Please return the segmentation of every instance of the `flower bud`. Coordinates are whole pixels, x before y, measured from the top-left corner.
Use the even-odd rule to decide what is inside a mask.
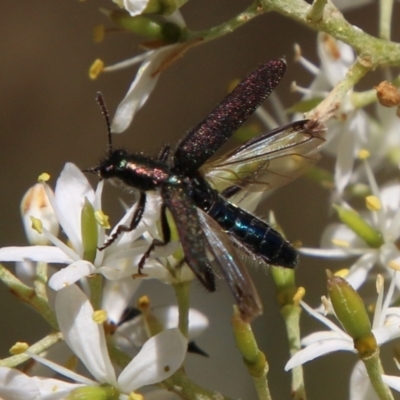
[[[94,261],[96,255],[97,249],[98,234],[97,221],[96,221],[94,209],[91,203],[85,197],[85,203],[81,211],[81,230],[83,249],[83,259],[92,262]]]
[[[119,400],[119,394],[117,390],[113,387],[109,385],[102,385],[97,387],[93,386],[89,386],[78,388],[72,391],[69,395],[65,397],[65,400]]]
[[[362,219],[358,213],[353,210],[336,205],[335,204],[335,208],[341,221],[345,224],[351,229],[372,248],[378,248],[383,245],[384,241],[381,232],[375,229]]]
[[[114,10],[109,13],[109,16],[115,24],[125,29],[152,40],[156,40],[168,43],[174,43],[179,40],[181,32],[181,28],[177,25],[173,23],[160,20],[153,17],[140,15],[132,17],[129,13],[123,10]]]
[[[363,301],[359,295],[345,279],[335,276],[328,272],[328,290],[333,308],[338,319],[348,334],[353,338],[355,347],[359,353],[360,357],[363,358],[371,356],[378,348],[375,338],[371,330],[371,324]]]
[[[386,81],[382,81],[379,85],[374,87],[380,104],[386,107],[392,107],[396,106],[400,104],[400,95],[397,88],[391,83]]]
[[[21,202],[20,209],[26,235],[29,242],[33,245],[46,245],[50,243],[49,239],[46,236],[41,229],[35,229],[32,225],[32,221],[40,221],[40,226],[44,227],[54,235],[57,236],[59,231],[59,223],[45,191],[42,183],[37,183],[26,192]]]

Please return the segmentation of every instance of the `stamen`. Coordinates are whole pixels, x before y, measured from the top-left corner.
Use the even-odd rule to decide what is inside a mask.
[[[333,239],[332,238],[331,243],[337,246],[345,248],[349,248],[350,247],[350,243],[348,241],[340,239]]]
[[[102,60],[98,59],[96,59],[91,66],[89,70],[89,77],[92,81],[93,80],[97,79],[100,74],[104,71],[104,63]]]
[[[368,210],[373,211],[378,211],[382,209],[382,204],[379,198],[375,196],[371,195],[366,197],[366,206]]]
[[[10,348],[9,352],[10,354],[15,355],[20,354],[25,352],[29,347],[28,343],[24,342],[17,342]]]
[[[95,211],[94,215],[97,222],[97,223],[105,229],[110,229],[111,227],[110,223],[109,222],[109,216],[105,214],[102,210],[97,210],[99,211]]]
[[[97,324],[101,324],[107,320],[107,312],[104,310],[95,310],[92,316],[92,320]]]
[[[44,172],[45,173],[40,174],[38,178],[38,182],[43,183],[43,182],[47,182],[50,178],[50,175],[48,173]]]

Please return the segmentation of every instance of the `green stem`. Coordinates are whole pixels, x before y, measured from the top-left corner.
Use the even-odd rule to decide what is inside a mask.
[[[314,119],[323,122],[327,121],[340,107],[342,101],[347,92],[372,68],[363,64],[358,58],[348,71],[343,80],[338,83],[324,100],[315,107],[312,111],[307,114],[307,118]]]
[[[179,328],[182,334],[187,338],[188,336],[189,314],[190,303],[189,300],[190,282],[183,282],[178,284],[172,285],[174,286],[175,294],[177,299],[179,311]]]
[[[366,358],[362,360],[365,366],[372,385],[374,389],[380,400],[393,400],[394,398],[392,393],[388,386],[383,382],[382,378],[383,370],[379,356],[379,349],[370,357]]]
[[[218,392],[205,389],[190,380],[184,372],[183,369],[177,371],[174,375],[160,384],[159,386],[174,392],[182,398],[189,400],[197,399],[206,400],[230,400],[232,399]]]
[[[36,274],[34,282],[35,291],[39,298],[41,298],[43,301],[48,302],[47,289],[47,285],[48,277],[47,273],[48,271],[48,267],[47,263],[38,262],[37,265],[36,270]]]
[[[388,40],[389,42],[391,35],[391,24],[393,8],[393,0],[380,0],[379,24],[379,36],[381,39]]]
[[[323,18],[323,14],[326,3],[327,5],[327,0],[314,0],[314,1],[307,15],[308,19],[311,21],[317,22],[321,20]]]
[[[253,379],[259,400],[270,400],[272,399],[268,383],[267,375],[269,370],[269,366],[264,353],[259,350],[258,345],[252,331],[250,324],[242,320],[238,309],[235,305],[234,310],[234,314],[232,318],[232,325],[237,347],[241,354],[250,375]]]
[[[300,334],[300,326],[299,322],[301,313],[301,306],[294,304],[286,305],[280,310],[285,322],[289,344],[290,352],[290,356],[295,355],[301,349]],[[306,400],[306,394],[304,382],[303,369],[301,365],[292,369],[292,386],[291,391],[293,400]]]
[[[50,307],[47,301],[40,297],[36,294],[35,290],[24,284],[2,265],[0,263],[0,279],[11,291],[16,297],[30,305],[39,312],[39,313],[50,325],[54,330],[58,330],[58,324],[55,315],[53,311]]]
[[[102,290],[103,288],[102,275],[98,274],[96,274],[89,277],[88,280],[89,285],[90,289],[90,297],[91,303],[94,309],[94,310],[98,310],[101,308],[102,300]]]
[[[35,354],[39,354],[52,346],[58,342],[62,341],[62,334],[59,332],[55,333],[52,333],[48,335],[28,348],[27,351]],[[20,354],[9,357],[0,361],[0,367],[7,367],[12,368],[17,366],[28,360],[30,356],[24,352]]]

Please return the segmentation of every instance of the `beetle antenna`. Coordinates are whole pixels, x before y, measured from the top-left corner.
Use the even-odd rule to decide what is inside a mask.
[[[96,100],[98,103],[100,107],[102,113],[106,122],[107,129],[108,133],[108,149],[107,149],[109,156],[112,152],[112,140],[111,125],[108,110],[105,103],[103,96],[101,92],[97,92]]]

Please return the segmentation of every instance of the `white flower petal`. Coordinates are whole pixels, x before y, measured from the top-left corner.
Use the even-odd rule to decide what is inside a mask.
[[[63,263],[68,264],[74,261],[58,248],[53,246],[27,246],[25,247],[6,247],[0,248],[0,261],[6,262],[13,261],[21,261],[28,260],[40,262],[53,263]]]
[[[72,263],[66,267],[57,272],[51,277],[49,281],[49,285],[53,290],[57,291],[65,287],[73,284],[82,278],[88,276],[97,272],[97,269],[93,265],[93,264],[87,261],[79,260],[79,261]]]
[[[148,4],[149,0],[123,0],[123,4],[124,8],[128,11],[131,16],[135,16],[141,14],[144,10]]]
[[[315,248],[309,248],[303,247],[298,250],[301,254],[311,256],[329,258],[347,258],[351,255],[347,249],[342,249],[338,248],[334,249],[328,248],[319,249]]]
[[[346,135],[342,133],[339,146],[341,150],[337,154],[337,158],[335,168],[335,185],[337,190],[339,194],[342,194],[345,188],[349,182],[353,170],[354,162],[354,151],[355,145],[356,133],[350,129],[350,126],[346,129],[346,125],[350,125],[353,119],[350,119],[349,124],[345,124]]]
[[[118,379],[119,388],[126,393],[136,390],[140,387],[160,382],[171,376],[182,364],[184,360],[187,348],[187,341],[177,328],[161,332],[149,339],[144,345],[138,354],[121,373]]]
[[[378,252],[374,252],[372,253],[367,253],[360,257],[351,267],[348,274],[345,278],[356,291],[366,280],[370,271],[377,261],[378,256]]]
[[[116,324],[118,324],[124,311],[130,304],[132,298],[139,286],[142,280],[135,280],[130,277],[126,278],[115,281],[106,280],[103,295],[102,308],[107,311],[108,320]]]
[[[400,392],[400,377],[396,376],[384,375],[382,375],[382,378],[385,384],[399,392]]]
[[[301,344],[306,347],[310,345],[315,343],[320,342],[327,340],[337,340],[335,339],[349,341],[349,343],[353,343],[351,339],[345,332],[341,331],[318,331],[308,335],[301,340]]]
[[[5,367],[0,367],[0,398],[8,400],[19,400],[23,399],[25,400],[36,399],[40,395],[40,391],[35,382],[29,377],[21,372],[17,370]]]
[[[93,204],[94,198],[94,192],[89,182],[83,173],[72,163],[66,163],[57,181],[55,192],[55,211],[59,221],[66,235],[71,242],[73,247],[77,253],[82,254],[83,250],[83,246],[81,240],[81,211],[84,205],[85,197],[89,202]]]
[[[128,91],[125,97],[118,106],[117,110],[112,122],[112,132],[116,133],[120,133],[126,130],[129,126],[137,110],[140,109],[147,100],[150,94],[154,88],[160,75],[160,66],[169,53],[174,53],[178,45],[171,45],[149,53],[148,59],[143,62],[137,73],[135,78]]]
[[[310,345],[296,353],[288,362],[285,367],[286,371],[303,364],[316,358],[329,353],[337,351],[346,351],[355,352],[354,348],[354,344],[342,339],[334,339],[313,343],[315,344]]]
[[[353,369],[350,380],[350,400],[379,400],[379,398],[376,394],[372,386],[364,365],[362,361],[358,361]]]
[[[94,311],[89,301],[82,291],[75,284],[58,291],[55,303],[56,313],[60,329],[68,345],[79,358],[94,377],[101,383],[108,383],[115,386],[116,384],[115,372],[113,368],[108,354],[103,326],[95,323],[92,318]]]

